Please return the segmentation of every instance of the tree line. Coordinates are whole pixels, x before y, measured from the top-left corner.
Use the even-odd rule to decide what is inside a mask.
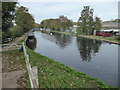
[[[69,19],[63,15],[64,16],[59,16],[59,18],[53,19],[47,19],[42,21],[40,25],[41,28],[46,29],[50,29],[60,31],[61,30],[65,31],[64,30],[70,29],[70,28],[73,24],[72,20]]]
[[[8,39],[6,38],[12,38],[12,39],[16,37],[18,37],[22,35],[26,32],[32,29],[35,25],[35,21],[33,16],[29,13],[27,8],[23,6],[18,6],[18,2],[2,2],[2,43],[6,43],[4,42]]]
[[[95,16],[97,17],[93,17],[93,9],[90,9],[90,6],[84,6],[84,8],[81,13],[81,15],[78,20],[78,22],[74,22],[63,15],[64,16],[59,16],[59,18],[55,19],[47,19],[42,21],[40,25],[40,28],[46,29],[50,29],[60,31],[70,30],[73,25],[77,25],[78,26],[77,31],[77,33],[82,34],[89,35],[93,34],[93,32],[94,30],[99,31],[102,29],[102,21],[99,17]]]
[[[30,14],[27,8],[23,6],[19,6],[18,3],[19,2],[2,2],[2,42],[4,43],[7,39],[8,38],[13,38],[18,37],[22,35],[26,32],[30,30],[36,26],[40,27],[39,28],[55,30],[60,31],[70,30],[73,25],[77,25],[78,26],[77,30],[77,34],[78,33],[89,35],[93,33],[93,30],[97,30],[97,31],[101,30],[102,26],[101,22],[102,22],[99,17],[93,17],[93,9],[90,9],[90,6],[84,6],[84,8],[81,13],[81,15],[78,20],[78,22],[74,22],[63,15],[64,16],[59,16],[58,18],[54,19],[46,19],[42,21],[39,25],[35,23],[34,17]]]

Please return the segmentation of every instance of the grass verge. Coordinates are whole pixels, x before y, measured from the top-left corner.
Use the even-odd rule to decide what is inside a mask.
[[[33,66],[37,66],[38,70],[38,76],[39,84],[40,88],[110,88],[112,87],[108,85],[103,83],[103,82],[99,80],[85,74],[80,72],[78,72],[58,62],[50,59],[47,57],[41,55],[27,48],[27,52],[29,56],[31,65]],[[29,83],[28,86],[30,86]]]

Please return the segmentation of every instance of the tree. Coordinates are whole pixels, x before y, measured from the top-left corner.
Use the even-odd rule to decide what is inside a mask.
[[[84,8],[81,13],[81,16],[78,21],[78,33],[83,33],[87,35],[92,34],[93,28],[94,28],[93,23],[93,9],[90,9],[90,6],[84,6]]]
[[[61,25],[61,29],[64,30],[69,29],[69,27],[73,25],[73,24],[72,20],[70,20],[66,17],[63,15],[64,16],[59,16],[60,23]]]
[[[14,16],[17,2],[2,2],[2,40],[4,44],[4,40],[5,41],[7,37],[9,37],[7,33],[8,33],[10,27],[14,26],[13,25]]]
[[[2,29],[3,31],[7,31],[11,26],[13,26],[12,20],[13,22],[14,19],[14,14],[16,6],[17,3],[15,2],[2,2]]]
[[[68,17],[60,16],[59,18],[55,19],[47,19],[42,21],[41,24],[41,28],[50,29],[55,30],[59,30],[57,31],[61,30],[65,30],[70,28],[69,27],[73,25],[72,21],[67,18]]]
[[[22,28],[23,32],[23,33],[32,29],[35,25],[35,21],[32,15],[28,13],[28,9],[25,7],[22,6],[20,7],[16,10],[15,17],[15,21],[16,25]]]
[[[95,17],[95,19],[94,23],[95,21],[94,25],[94,29],[98,31],[100,31],[102,28],[102,22],[99,17]]]
[[[53,19],[50,24],[50,29],[54,30],[58,30],[59,31],[61,26],[60,25],[60,20],[58,19]]]

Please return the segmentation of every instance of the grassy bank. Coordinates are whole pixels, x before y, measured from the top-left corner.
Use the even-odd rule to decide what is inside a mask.
[[[117,44],[120,44],[120,40],[115,39],[118,37],[103,37],[91,35],[84,35],[78,34],[67,32],[53,31],[51,32],[54,32],[64,34],[76,36],[87,38],[91,39],[95,39],[104,41]]]
[[[52,60],[47,57],[41,55],[27,48],[27,52],[29,56],[31,65],[33,66],[37,66],[38,70],[38,76],[39,84],[40,88],[110,88],[110,86],[105,84],[100,81],[89,76],[83,73],[75,71],[72,69],[56,61]],[[28,87],[30,86],[28,81]]]

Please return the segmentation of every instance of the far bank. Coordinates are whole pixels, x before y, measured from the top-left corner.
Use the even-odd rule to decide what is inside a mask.
[[[114,37],[104,37],[91,35],[87,35],[77,34],[68,32],[54,31],[50,31],[52,32],[61,33],[62,34],[71,35],[75,36],[82,37],[90,39],[94,39],[103,41],[111,43],[120,45],[120,40],[118,40]]]

